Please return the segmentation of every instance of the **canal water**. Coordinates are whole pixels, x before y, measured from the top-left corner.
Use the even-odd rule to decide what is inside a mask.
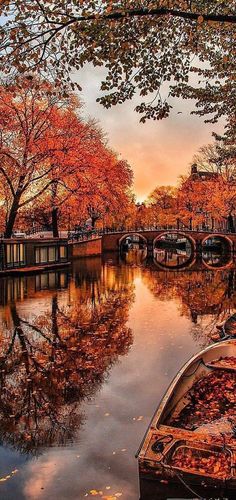
[[[216,324],[235,310],[236,300],[235,266],[212,268],[196,262],[188,268],[179,270],[159,267],[157,261],[148,261],[137,253],[122,259],[114,254],[103,259],[97,258],[75,261],[72,267],[39,275],[0,278],[0,374],[1,394],[0,417],[0,499],[9,500],[79,500],[85,498],[139,500],[139,491],[136,452],[151,418],[167,387],[183,363],[201,348],[209,344]]]

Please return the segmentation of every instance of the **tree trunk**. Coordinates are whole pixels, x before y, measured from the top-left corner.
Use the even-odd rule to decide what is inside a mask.
[[[13,201],[10,211],[6,226],[5,232],[4,235],[5,238],[11,238],[15,222],[19,207],[20,200],[21,196],[21,193],[17,193],[14,198]]]
[[[234,222],[232,214],[229,214],[227,218],[228,226],[228,230],[232,233],[236,232],[235,231]]]
[[[94,229],[95,228],[95,224],[98,217],[94,216],[91,216],[92,228]]]
[[[58,181],[55,179],[52,184],[51,202],[52,210],[52,225],[53,237],[59,237],[58,224],[58,208],[56,205],[57,191],[58,185]]]
[[[10,306],[11,315],[15,331],[18,337],[19,341],[22,351],[22,357],[24,361],[27,374],[30,370],[29,362],[28,353],[25,336],[21,325],[21,320],[18,314],[15,302]]]
[[[53,207],[52,212],[52,225],[53,237],[59,237],[58,222],[58,209],[57,207]]]

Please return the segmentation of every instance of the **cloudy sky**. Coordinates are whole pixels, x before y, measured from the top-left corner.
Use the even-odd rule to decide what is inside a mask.
[[[81,73],[76,75],[76,79],[82,86],[83,90],[80,95],[84,102],[84,113],[98,119],[108,136],[110,146],[118,152],[122,158],[127,159],[134,171],[134,188],[138,201],[143,201],[156,185],[177,184],[179,175],[187,173],[193,155],[202,145],[212,141],[211,130],[221,130],[223,126],[206,125],[201,118],[190,115],[191,107],[189,102],[178,100],[170,117],[159,122],[149,121],[144,124],[139,123],[140,116],[133,111],[138,99],[106,110],[100,104],[96,103],[96,99],[99,95],[99,82],[103,74],[102,70],[88,67]]]

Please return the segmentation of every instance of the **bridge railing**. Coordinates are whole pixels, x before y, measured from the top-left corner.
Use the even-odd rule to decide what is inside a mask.
[[[102,235],[103,234],[102,230],[91,230],[93,231],[88,231],[83,233],[79,233],[73,232],[74,231],[68,233],[68,238],[69,242],[78,242],[89,241],[95,239],[96,239]]]
[[[128,227],[121,226],[123,227],[111,228],[105,228],[100,231],[100,234],[124,233],[136,233],[148,231],[174,231],[178,233],[188,232],[207,233],[234,234],[236,233],[231,231],[224,228],[209,228],[211,227],[200,228],[194,225],[192,228],[186,227],[180,227],[169,225],[164,226],[142,226]]]

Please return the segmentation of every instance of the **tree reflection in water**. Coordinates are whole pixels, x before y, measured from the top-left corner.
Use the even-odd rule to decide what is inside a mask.
[[[195,338],[205,345],[209,342],[217,324],[229,317],[236,310],[236,269],[191,271],[158,271],[152,266],[144,269],[144,279],[146,284],[153,294],[161,300],[177,300],[179,304],[181,315],[190,317],[193,323],[193,328],[192,333]]]
[[[91,280],[87,289],[77,288],[75,279],[69,285],[67,299],[59,297],[58,292],[38,292],[49,294],[50,308],[45,315],[31,310],[29,315],[21,311],[20,302],[12,301],[6,309],[2,330],[0,334],[0,377],[1,395],[0,418],[0,439],[3,444],[14,447],[23,453],[39,454],[42,448],[54,445],[61,445],[72,441],[82,422],[80,403],[85,399],[92,397],[106,377],[110,367],[117,361],[118,357],[127,353],[132,343],[132,332],[126,325],[129,308],[133,298],[132,279],[130,284],[111,285],[103,289],[102,275],[98,273],[97,277]],[[25,279],[25,284],[30,286],[35,277]],[[81,283],[83,279],[77,275]]]
[[[210,259],[207,260],[208,267],[206,267],[206,254],[195,256],[189,267],[182,269],[182,260],[179,270],[168,265],[159,267],[156,258],[156,252],[153,257],[149,257],[146,261],[141,263],[142,275],[142,279],[154,296],[160,300],[165,301],[175,300],[179,303],[179,307],[182,315],[190,318],[193,324],[192,333],[194,339],[205,345],[211,340],[211,336],[215,331],[216,325],[222,322],[235,312],[236,306],[236,273],[235,266],[232,255],[221,255],[217,260],[217,264]],[[126,258],[126,264],[132,267],[138,264],[139,261],[137,256],[130,252],[130,259]],[[218,270],[213,268],[218,266]],[[121,263],[124,261],[121,257]]]

